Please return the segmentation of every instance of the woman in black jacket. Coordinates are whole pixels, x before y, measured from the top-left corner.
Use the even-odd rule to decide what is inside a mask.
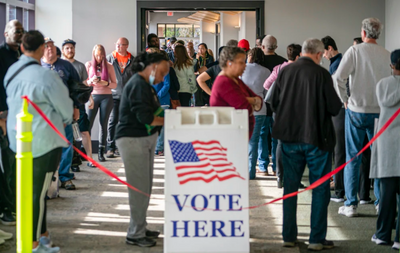
[[[157,245],[155,240],[159,235],[159,231],[151,231],[146,229],[146,215],[152,188],[153,174],[153,162],[158,133],[164,123],[163,111],[160,106],[156,91],[152,86],[163,81],[169,70],[169,60],[163,55],[159,53],[140,53],[133,61],[133,67],[136,73],[128,82],[125,86],[122,95],[120,106],[120,120],[117,127],[116,138],[117,145],[124,163],[127,182],[143,192],[141,193],[128,188],[130,208],[130,223],[126,240],[127,244],[138,245],[144,247],[151,247]]]

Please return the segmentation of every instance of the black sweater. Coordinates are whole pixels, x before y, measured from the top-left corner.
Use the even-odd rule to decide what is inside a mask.
[[[275,122],[273,128],[272,137],[285,142],[313,144],[322,150],[332,152],[336,143],[334,130],[331,117],[337,115],[342,107],[342,103],[333,87],[333,82],[331,76],[327,70],[317,64],[311,59],[307,57],[302,57],[297,61],[287,66],[281,70],[275,83],[275,89],[272,95],[272,109],[276,114]]]
[[[135,74],[126,84],[123,91],[119,110],[119,122],[117,126],[116,139],[124,137],[142,137],[149,136],[145,124],[150,125],[154,119],[154,114],[160,105],[155,89],[138,74]],[[153,134],[160,130],[162,127],[156,127],[150,132]]]

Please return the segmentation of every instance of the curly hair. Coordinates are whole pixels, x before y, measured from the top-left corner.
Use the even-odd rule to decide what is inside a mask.
[[[221,68],[225,68],[227,66],[227,62],[230,61],[234,61],[234,59],[238,56],[236,55],[242,54],[246,55],[245,51],[241,48],[237,47],[225,47],[222,51],[219,59],[219,63]]]
[[[248,53],[249,59],[249,63],[256,63],[260,65],[263,64],[264,60],[264,54],[261,48],[260,48],[254,47],[256,48],[252,48]]]

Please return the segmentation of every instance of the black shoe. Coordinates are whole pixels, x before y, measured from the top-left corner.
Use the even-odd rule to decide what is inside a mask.
[[[71,170],[74,172],[80,172],[80,170],[79,166],[71,166]]]
[[[137,245],[141,247],[152,247],[156,245],[156,241],[155,241],[152,239],[145,237],[133,239],[127,237],[126,239],[126,243],[132,245]]]
[[[61,183],[61,188],[65,188],[67,190],[76,190],[76,186],[73,184],[71,180],[64,182]]]
[[[104,147],[99,147],[98,154],[98,160],[101,162],[107,161],[106,160],[104,156]]]
[[[277,179],[277,188],[281,189],[282,187],[283,189],[283,184],[281,180],[279,179]]]
[[[12,214],[10,211],[5,211],[1,214],[0,215],[0,222],[4,225],[11,226],[15,226],[16,224],[16,219]]]
[[[146,230],[146,237],[150,239],[157,239],[159,237],[160,233],[161,232],[157,231]]]
[[[305,189],[306,187],[304,184],[300,183],[299,189]]]

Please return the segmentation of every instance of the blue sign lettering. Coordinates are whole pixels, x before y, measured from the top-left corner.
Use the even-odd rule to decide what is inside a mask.
[[[184,199],[183,205],[181,205],[178,197],[180,196],[178,195],[172,195],[174,198],[179,210],[182,211],[183,207],[184,207],[188,197],[190,196],[187,194],[183,196],[185,196],[185,201]]]
[[[173,225],[173,236],[171,237],[178,237],[177,232],[177,230],[180,229],[184,230],[184,236],[182,237],[191,237],[188,234],[188,223],[191,221],[183,221],[184,223],[184,227],[182,228],[178,228],[177,225],[177,223],[180,221],[172,221]]]
[[[195,233],[194,237],[208,237],[208,232],[204,235],[199,235],[199,230],[203,230],[201,231],[205,232],[205,225],[207,225],[207,221],[203,220],[198,220],[200,221],[194,221],[195,225]],[[199,227],[199,223],[202,223],[200,222],[205,223],[202,227]]]
[[[233,209],[233,204],[239,205],[239,200],[241,197],[241,195],[237,194],[228,194],[229,200],[229,210],[227,211],[240,211],[242,210],[242,206],[239,207],[239,209]],[[237,197],[240,198],[235,201],[233,199],[234,197]]]
[[[191,203],[192,207],[195,211],[204,211],[208,206],[208,202],[207,198],[204,195],[198,194],[196,195],[192,198],[192,199]],[[198,208],[197,210],[196,203],[196,199],[198,196],[202,196],[204,201],[203,205],[203,209],[199,210]]]

